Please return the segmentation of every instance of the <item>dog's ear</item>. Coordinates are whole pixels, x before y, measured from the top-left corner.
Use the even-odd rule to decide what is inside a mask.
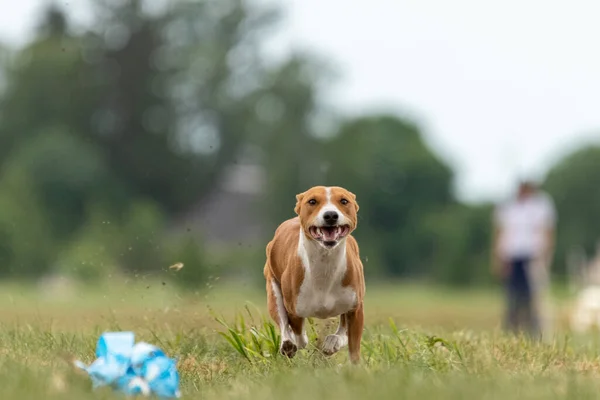
[[[304,198],[305,193],[301,193],[296,195],[296,200],[297,200],[294,211],[295,211],[296,214],[299,215],[303,198]]]
[[[352,201],[354,204],[356,208],[357,213],[359,209],[359,206],[356,200],[356,195],[353,193],[348,191],[349,196],[351,197]]]

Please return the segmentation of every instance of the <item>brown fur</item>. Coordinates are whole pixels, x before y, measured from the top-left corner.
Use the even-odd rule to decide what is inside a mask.
[[[308,230],[319,211],[326,201],[326,187],[314,187],[296,197],[297,203],[294,211],[299,215],[282,223],[277,229],[272,240],[268,244],[266,250],[266,263],[264,269],[264,275],[267,282],[266,286],[269,312],[272,318],[279,324],[279,314],[271,283],[272,279],[279,284],[281,291],[290,326],[295,334],[301,334],[304,320],[295,314],[296,308],[296,303],[304,277],[304,268],[298,253],[299,236],[302,232],[307,240],[313,240]],[[342,285],[351,287],[356,294],[356,308],[340,316],[341,323],[347,325],[348,331],[348,344],[351,361],[355,363],[360,360],[360,344],[363,328],[363,302],[365,291],[363,267],[359,254],[359,246],[354,238],[349,233],[346,239],[346,271],[342,281]],[[331,189],[331,200],[350,222],[351,233],[357,226],[357,214],[359,207],[356,201],[356,196],[343,188],[335,187]],[[316,204],[308,204],[309,200],[315,200]],[[343,204],[342,199],[347,200],[347,204]]]

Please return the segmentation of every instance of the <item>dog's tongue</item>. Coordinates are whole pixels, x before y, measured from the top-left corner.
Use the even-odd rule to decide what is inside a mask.
[[[324,241],[335,241],[337,238],[337,228],[335,227],[330,227],[326,228],[322,228],[323,238]]]

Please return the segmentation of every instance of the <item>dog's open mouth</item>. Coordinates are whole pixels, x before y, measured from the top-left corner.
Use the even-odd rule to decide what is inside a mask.
[[[346,225],[342,226],[327,226],[319,227],[313,226],[308,229],[311,235],[315,240],[320,241],[324,244],[328,246],[333,246],[341,239],[348,235],[350,228]]]

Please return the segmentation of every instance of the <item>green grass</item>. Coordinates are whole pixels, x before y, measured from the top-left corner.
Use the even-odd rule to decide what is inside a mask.
[[[208,291],[184,295],[160,281],[118,281],[93,288],[75,288],[70,293],[63,289],[48,293],[37,288],[6,285],[0,288],[0,298],[4,305],[0,313],[0,399],[114,399],[121,397],[109,391],[91,392],[88,378],[77,373],[64,360],[65,354],[91,362],[98,334],[106,330],[134,330],[138,339],[160,345],[169,355],[178,357],[184,398],[219,399],[395,399],[399,398],[488,399],[521,398],[541,399],[564,398],[597,398],[600,391],[600,342],[594,336],[573,337],[568,334],[564,322],[568,301],[557,301],[557,331],[554,339],[538,342],[503,334],[497,329],[501,313],[500,293],[493,291],[461,291],[410,285],[369,286],[366,302],[366,326],[362,346],[362,363],[358,366],[349,365],[346,350],[326,359],[318,350],[318,343],[335,328],[335,321],[312,321],[309,327],[311,345],[290,361],[277,355],[278,333],[265,316],[264,293],[248,287],[231,288],[217,284]]]

